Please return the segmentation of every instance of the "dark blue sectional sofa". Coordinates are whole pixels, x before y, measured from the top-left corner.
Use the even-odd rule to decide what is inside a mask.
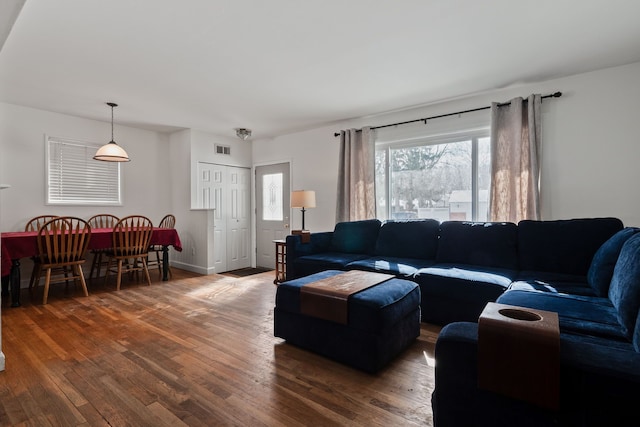
[[[500,223],[439,222],[432,220],[388,221],[369,220],[337,224],[333,232],[313,233],[309,243],[303,244],[298,236],[287,236],[287,280],[328,269],[357,269],[390,273],[415,281],[421,289],[422,321],[444,325],[436,344],[436,383],[432,401],[435,427],[460,426],[557,426],[640,425],[640,413],[635,407],[640,397],[640,234],[636,228],[626,227],[617,218],[590,218],[552,221],[522,221],[518,224]],[[478,318],[487,302],[492,302],[557,312],[559,317],[561,378],[560,410],[552,411],[478,388],[477,375]]]
[[[580,295],[594,295],[586,277],[594,255],[608,239],[623,228],[622,222],[615,218],[594,218],[551,221],[522,221],[518,224],[508,223],[478,223],[451,221],[440,223],[435,220],[380,221],[370,220],[338,223],[332,232],[311,233],[309,243],[302,243],[300,234],[287,236],[287,280],[305,276],[325,270],[350,270],[355,269],[388,273],[412,280],[419,284],[422,296],[421,301],[422,321],[442,325],[457,321],[476,321],[487,302],[493,302],[515,283],[543,283],[569,293]]]

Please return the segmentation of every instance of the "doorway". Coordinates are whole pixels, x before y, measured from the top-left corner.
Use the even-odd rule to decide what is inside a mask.
[[[255,170],[256,204],[256,265],[260,267],[273,268],[275,261],[275,247],[274,240],[284,239],[289,234],[290,222],[290,165],[288,162],[269,165],[257,166]]]

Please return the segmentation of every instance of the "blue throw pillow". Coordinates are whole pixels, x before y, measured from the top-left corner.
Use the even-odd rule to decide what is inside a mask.
[[[626,335],[631,339],[634,332],[640,306],[640,233],[637,233],[626,241],[623,246],[615,266],[614,271],[609,290],[608,297],[617,311],[617,317]]]
[[[632,227],[627,227],[615,234],[604,243],[595,253],[587,274],[587,279],[589,284],[598,296],[602,297],[606,297],[608,293],[615,265],[621,250],[625,242],[634,234],[640,230],[640,229]]]
[[[373,254],[381,223],[380,221],[376,219],[359,221],[341,222],[335,225],[331,243],[331,250],[335,252],[358,254]]]

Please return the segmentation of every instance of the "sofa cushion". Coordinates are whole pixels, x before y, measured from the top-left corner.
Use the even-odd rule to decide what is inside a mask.
[[[433,260],[418,259],[412,258],[405,258],[382,256],[375,256],[364,259],[351,262],[345,266],[348,269],[354,269],[377,272],[397,275],[400,276],[413,276],[419,269],[428,267],[434,264]]]
[[[339,270],[345,270],[347,264],[357,260],[366,258],[369,256],[362,254],[353,254],[333,252],[323,252],[321,253],[299,257],[294,260],[294,269],[297,277],[307,276],[311,274],[330,269]]]
[[[556,292],[574,294],[580,295],[597,296],[592,287],[588,284],[586,276],[582,276],[541,271],[520,271],[516,278],[516,282],[526,282],[533,284],[545,286],[548,290],[555,289]]]
[[[444,221],[440,227],[440,237],[436,259],[437,263],[452,263],[510,269],[517,269],[517,227],[514,223],[498,222],[478,222]]]
[[[437,220],[431,219],[422,219],[420,220],[394,221],[385,221],[380,228],[375,247],[375,255],[420,259],[435,259],[438,243],[439,228],[440,224]]]
[[[433,266],[418,270],[413,279],[420,285],[422,296],[421,306],[423,322],[432,323],[443,325],[455,321],[477,321],[479,316],[487,302],[493,302],[505,291],[516,275],[516,271],[512,270],[470,265],[452,264],[437,264]]]
[[[640,234],[637,233],[624,243],[616,264],[610,286],[608,295],[613,305],[617,310],[619,320],[628,336],[631,339],[636,328],[636,323],[640,306]]]
[[[518,223],[518,244],[519,264],[521,270],[561,273],[582,276],[586,276],[593,256],[601,245],[617,232],[623,228],[622,222],[615,218],[591,218],[589,219],[579,219],[548,221],[523,220]]]
[[[341,222],[335,225],[331,243],[331,251],[336,252],[358,254],[373,254],[381,223],[378,219],[369,220]]]
[[[639,228],[627,227],[615,234],[604,243],[596,252],[593,258],[587,274],[588,282],[598,296],[607,296],[615,265],[623,245],[632,235],[639,231]]]
[[[619,322],[616,309],[607,298],[580,296],[518,290],[509,290],[497,299],[497,303],[550,311],[558,313],[560,328],[561,332],[568,332],[582,335],[599,336],[617,340],[629,340],[623,327]]]
[[[557,293],[568,294],[579,296],[588,296],[590,297],[597,296],[591,287],[581,282],[550,282],[539,280],[533,280],[521,281],[519,280],[514,282],[509,286],[508,291],[515,290],[524,290],[534,292],[541,292],[553,294]]]

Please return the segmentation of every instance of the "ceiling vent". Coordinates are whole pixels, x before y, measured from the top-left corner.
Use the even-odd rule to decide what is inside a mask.
[[[230,155],[230,146],[218,145],[217,143],[215,146],[216,152],[216,154],[219,154]]]

